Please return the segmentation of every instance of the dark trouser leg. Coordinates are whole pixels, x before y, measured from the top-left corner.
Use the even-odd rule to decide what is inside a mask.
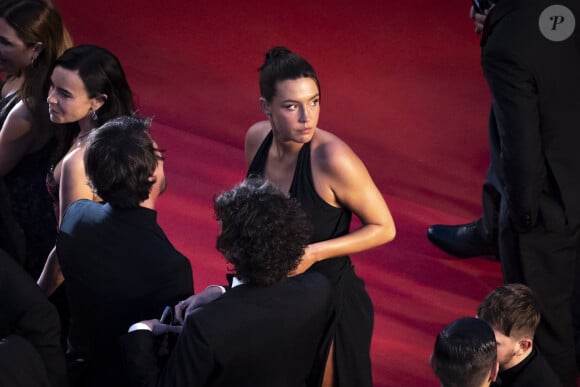
[[[495,176],[492,172],[490,167],[487,174],[485,182],[482,187],[482,207],[483,211],[481,219],[481,232],[485,239],[493,246],[493,250],[495,250],[497,255],[498,230],[499,226],[499,215],[501,199],[501,195],[495,187],[496,182],[495,180]]]
[[[527,233],[519,234],[510,225],[502,210],[502,218],[500,222],[500,253],[505,283],[521,282],[529,286],[534,292],[542,308],[542,319],[536,334],[535,341],[549,363],[561,379],[564,387],[576,386],[577,371],[575,360],[574,337],[572,318],[572,310],[575,276],[575,264],[578,254],[578,230],[563,228],[556,231],[549,231],[540,226]]]

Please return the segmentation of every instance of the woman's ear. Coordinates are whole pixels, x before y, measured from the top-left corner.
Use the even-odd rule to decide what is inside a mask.
[[[44,49],[44,43],[42,42],[36,42],[33,47],[33,52],[37,55],[41,53]]]
[[[267,102],[265,98],[261,97],[260,97],[259,101],[260,107],[264,114],[269,117],[271,116],[270,104]]]
[[[32,56],[31,60],[34,65],[35,63],[37,58],[41,53],[44,49],[44,43],[42,42],[35,42],[32,49]]]
[[[92,106],[93,111],[96,111],[103,106],[107,99],[108,98],[106,94],[100,94],[98,95],[92,99],[91,108]]]

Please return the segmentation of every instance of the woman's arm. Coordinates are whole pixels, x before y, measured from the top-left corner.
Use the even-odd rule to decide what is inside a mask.
[[[301,263],[294,274],[300,273],[306,270],[313,264],[318,261],[338,256],[351,254],[367,250],[391,241],[395,237],[396,231],[394,221],[382,195],[376,186],[362,161],[356,155],[344,142],[327,132],[320,131],[320,137],[323,141],[313,149],[313,177],[318,194],[331,205],[340,206],[350,209],[361,221],[362,225],[359,229],[340,237],[311,244],[307,247]]]
[[[84,148],[78,148],[66,156],[62,163],[60,177],[59,200],[59,224],[60,224],[66,208],[70,203],[80,199],[93,199],[93,193],[88,183],[84,169]],[[40,277],[39,276],[38,284],[47,295],[51,295],[62,283],[64,279],[58,259],[56,251],[56,246],[51,251],[48,257]]]
[[[48,296],[49,296],[63,283],[64,279],[58,259],[56,252],[56,247],[53,247],[48,257],[42,272],[37,282],[42,291]]]
[[[77,200],[84,199],[94,200],[94,196],[93,191],[90,186],[85,172],[84,157],[84,147],[79,147],[67,155],[63,160],[60,178],[59,197],[59,225],[68,205]]]
[[[29,150],[34,142],[33,122],[30,114],[24,103],[18,102],[8,115],[4,123],[0,132],[0,176],[4,176],[14,169]]]

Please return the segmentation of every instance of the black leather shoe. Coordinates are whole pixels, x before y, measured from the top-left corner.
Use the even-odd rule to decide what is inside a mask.
[[[447,253],[460,258],[467,258],[479,256],[486,256],[495,255],[495,249],[491,241],[485,237],[481,227],[481,220],[467,224],[451,226],[445,225],[434,225],[429,228],[427,232],[427,238],[436,246]]]

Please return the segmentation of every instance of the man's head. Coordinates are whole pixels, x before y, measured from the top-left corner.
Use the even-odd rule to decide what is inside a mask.
[[[217,239],[217,248],[234,267],[235,275],[245,283],[261,286],[269,286],[282,280],[298,265],[310,238],[312,227],[306,215],[296,200],[289,198],[272,184],[259,178],[249,178],[238,186],[214,198],[215,215],[221,226],[221,232]]]
[[[498,349],[498,359],[501,370],[509,369],[524,360],[532,349],[535,331],[540,321],[540,307],[532,292],[527,286],[520,284],[509,284],[497,288],[487,295],[478,308],[477,315],[491,326],[495,333]]]
[[[447,325],[438,335],[435,342],[433,353],[430,360],[431,367],[441,382],[443,387],[473,387],[488,386],[496,377],[498,372],[496,341],[491,327],[483,321],[475,318],[464,317],[454,321]]]
[[[132,116],[122,116],[108,122],[93,130],[89,136],[84,157],[86,174],[92,187],[102,199],[115,207],[124,208],[136,208],[149,199],[154,199],[164,191],[166,183],[163,168],[163,159],[159,150],[149,134],[150,121],[145,119]]]

